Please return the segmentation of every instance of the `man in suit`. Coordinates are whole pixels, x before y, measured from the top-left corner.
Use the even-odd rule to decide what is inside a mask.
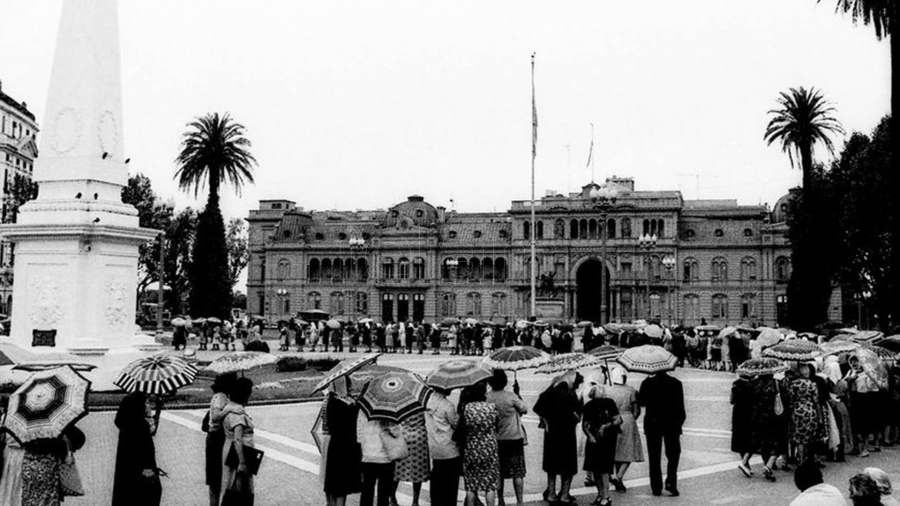
[[[667,461],[667,474],[665,482],[665,490],[673,496],[678,496],[677,483],[677,470],[681,452],[680,437],[686,416],[682,383],[664,372],[659,372],[644,380],[640,388],[639,397],[640,404],[645,407],[644,428],[647,444],[651,489],[652,493],[657,496],[661,495],[663,487],[661,471],[661,450],[664,442]]]

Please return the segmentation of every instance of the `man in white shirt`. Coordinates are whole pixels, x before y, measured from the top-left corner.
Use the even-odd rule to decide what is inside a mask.
[[[817,463],[812,461],[808,461],[799,465],[794,472],[794,478],[795,484],[801,492],[790,504],[790,506],[845,506],[847,503],[843,495],[836,487],[824,483],[821,471]]]
[[[449,392],[435,388],[427,404],[426,419],[430,454],[432,458],[432,469],[430,491],[431,505],[436,506],[456,506],[460,478],[462,471],[462,460],[457,442],[453,440],[453,433],[457,426],[459,418],[456,408],[448,398]]]

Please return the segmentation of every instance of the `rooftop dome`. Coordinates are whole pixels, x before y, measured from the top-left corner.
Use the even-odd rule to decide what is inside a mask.
[[[438,221],[438,213],[436,208],[424,201],[423,197],[416,195],[408,197],[407,201],[399,203],[388,210],[383,220],[383,227],[408,226],[412,225],[420,227],[434,227]]]
[[[789,208],[792,200],[796,197],[800,190],[799,188],[793,188],[786,194],[777,200],[772,211],[772,219],[773,223],[782,223],[786,222]]]

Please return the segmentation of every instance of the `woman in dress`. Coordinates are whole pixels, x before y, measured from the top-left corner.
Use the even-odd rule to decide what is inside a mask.
[[[790,395],[792,412],[789,431],[790,441],[795,447],[797,460],[801,463],[813,457],[810,446],[816,442],[820,433],[820,418],[818,408],[818,390],[815,384],[810,379],[814,373],[810,365],[805,363],[798,366],[798,376],[790,385]]]
[[[775,481],[773,470],[778,452],[780,417],[775,411],[776,397],[778,393],[775,378],[770,374],[757,376],[747,381],[743,388],[732,390],[732,400],[735,407],[733,413],[732,449],[740,453],[742,460],[737,468],[749,478],[753,474],[749,462],[752,455],[759,454],[764,462],[764,477],[770,481]],[[739,431],[744,439],[742,443],[735,441],[735,426],[740,426]]]
[[[544,435],[542,468],[547,474],[547,487],[544,492],[545,500],[552,502],[575,503],[575,499],[569,494],[573,476],[578,472],[576,427],[580,420],[582,405],[575,393],[583,381],[583,377],[579,374],[571,372],[565,374],[539,396],[533,410],[542,420],[545,431]],[[556,477],[560,476],[560,488],[558,496],[556,490]]]
[[[849,395],[847,382],[843,378],[837,356],[825,356],[823,370],[831,385],[828,403],[833,414],[838,431],[837,448],[833,451],[832,459],[838,462],[844,462],[846,454],[853,450],[853,435],[850,414],[848,409]]]
[[[394,482],[392,501],[396,505],[396,492],[400,482],[412,483],[413,494],[412,499],[412,506],[418,506],[422,483],[429,480],[430,474],[430,457],[428,443],[428,436],[424,413],[419,413],[404,419],[400,424],[402,433],[407,445],[409,453],[407,457],[395,462]]]
[[[525,432],[520,418],[528,412],[527,406],[518,394],[504,390],[509,381],[504,370],[494,369],[492,378],[488,380],[491,390],[487,395],[487,401],[496,407],[499,417],[499,426],[496,436],[498,447],[500,478],[498,492],[498,501],[501,506],[504,504],[504,483],[506,479],[512,479],[518,506],[523,506],[524,479],[526,472],[526,463],[524,452]]]
[[[226,414],[222,422],[225,438],[222,453],[223,468],[221,489],[224,496],[236,480],[241,480],[240,484],[243,490],[247,490],[253,493],[253,475],[248,471],[244,447],[254,447],[254,426],[251,418],[245,411],[245,407],[252,393],[253,383],[249,378],[240,377],[234,381],[229,396],[229,402],[224,409]],[[225,463],[228,453],[233,445],[238,459],[238,467],[230,467]]]
[[[328,396],[325,401],[323,417],[325,432],[330,436],[322,469],[323,473],[323,486],[328,506],[345,506],[347,495],[359,493],[362,489],[361,476],[361,450],[356,438],[356,427],[359,411],[354,399],[350,397],[351,385],[349,376],[336,379],[330,387]]]
[[[85,434],[74,426],[68,426],[58,438],[44,438],[31,441],[23,444],[24,454],[22,463],[21,490],[21,506],[59,506],[62,501],[64,492],[61,482],[61,467],[70,450],[74,452],[81,448],[85,441]]]
[[[623,422],[616,405],[616,401],[604,395],[605,391],[604,386],[596,385],[591,388],[588,394],[590,400],[585,406],[582,427],[587,439],[585,447],[584,470],[591,472],[598,490],[598,496],[592,504],[600,506],[611,506],[609,495],[610,474],[613,473],[619,428]]]
[[[644,457],[640,434],[638,430],[637,420],[641,414],[641,409],[637,399],[637,393],[634,388],[626,384],[627,377],[623,368],[616,366],[610,373],[612,385],[605,390],[605,396],[614,401],[622,420],[616,444],[615,461],[615,467],[610,480],[616,490],[622,492],[627,491],[624,482],[624,477],[632,462],[644,462]]]
[[[752,452],[749,447],[749,435],[751,428],[752,395],[751,377],[740,375],[732,384],[730,402],[732,406],[731,435],[731,451],[738,454],[741,460],[737,468],[748,478],[752,476],[748,462]]]
[[[362,457],[361,469],[363,483],[359,506],[388,506],[393,492],[393,479],[395,464],[389,457],[384,442],[386,437],[401,437],[402,433],[399,425],[389,422],[368,418],[363,411],[359,411],[357,420],[356,437],[361,447]]]
[[[16,505],[21,504],[21,498],[22,486],[21,481],[24,450],[13,437],[4,431],[0,431],[0,442],[4,443],[0,463],[0,505]],[[4,425],[7,414],[9,395],[1,395],[0,400],[0,426]]]
[[[874,436],[877,445],[877,432],[881,428],[879,422],[882,418],[880,404],[880,387],[876,376],[873,371],[864,368],[857,356],[851,356],[849,360],[850,370],[845,378],[850,386],[851,396],[851,406],[852,424],[856,434],[857,448],[860,457],[867,457],[869,453],[868,449],[870,437]],[[880,451],[879,447],[875,446],[874,451]]]
[[[148,396],[140,392],[134,392],[125,396],[120,404],[115,419],[115,424],[119,430],[113,489],[112,506],[159,506],[162,493],[155,456],[153,411],[154,407]]]
[[[465,506],[476,506],[478,492],[485,492],[485,506],[495,506],[496,492],[500,481],[498,447],[495,434],[499,424],[499,416],[494,405],[486,401],[486,386],[483,381],[475,385],[464,388],[460,395],[459,410],[461,414],[459,422],[465,435],[462,446],[463,460],[463,474],[466,493]]]
[[[222,472],[222,451],[225,441],[225,437],[222,425],[222,421],[226,413],[224,409],[228,403],[228,396],[232,386],[237,378],[233,372],[217,375],[211,387],[213,392],[208,413],[209,419],[209,429],[207,433],[205,453],[206,467],[206,483],[209,488],[209,496],[210,506],[218,506],[221,494]]]

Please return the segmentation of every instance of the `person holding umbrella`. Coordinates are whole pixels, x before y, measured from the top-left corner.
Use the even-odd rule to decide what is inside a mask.
[[[235,373],[226,373],[217,375],[211,386],[213,392],[208,413],[208,428],[205,451],[206,473],[206,483],[209,489],[210,506],[218,506],[221,494],[222,468],[222,451],[225,441],[225,436],[222,426],[222,421],[226,414],[224,410],[228,402],[228,396],[237,377]]]
[[[324,481],[323,486],[328,506],[344,506],[347,495],[359,493],[362,489],[361,476],[361,448],[355,437],[358,408],[355,401],[350,395],[352,385],[349,376],[343,376],[331,383],[324,407],[325,432],[331,437],[325,453],[324,464],[321,469]]]
[[[448,398],[451,390],[433,387],[433,392],[428,401],[426,415],[426,426],[428,435],[429,449],[432,459],[432,472],[430,494],[430,501],[433,506],[456,506],[459,486],[459,480],[462,473],[462,461],[459,447],[453,436],[459,421],[459,416],[456,408]]]
[[[742,383],[736,383],[737,387],[732,389],[732,402],[735,406],[733,423],[743,427],[743,441],[736,446],[733,441],[732,448],[739,451],[741,459],[738,469],[749,479],[753,474],[749,462],[753,454],[759,454],[764,462],[763,470],[765,479],[772,482],[776,479],[773,471],[777,457],[781,452],[779,448],[781,428],[784,424],[782,413],[778,413],[776,407],[781,401],[780,393],[773,374],[784,371],[787,367],[783,362],[772,358],[762,358],[745,361],[737,369],[738,374],[747,379]]]
[[[571,370],[560,377],[540,395],[534,407],[534,412],[541,418],[545,430],[542,467],[547,474],[547,487],[544,492],[544,499],[550,502],[560,502],[573,504],[577,501],[569,494],[572,480],[577,471],[577,441],[575,429],[580,420],[582,409],[582,405],[575,393],[583,382],[583,376]],[[560,476],[560,487],[558,496],[556,489],[556,478]]]
[[[486,397],[487,401],[495,406],[499,415],[499,424],[496,434],[498,449],[500,476],[498,495],[500,505],[504,505],[504,484],[506,479],[512,479],[517,501],[517,506],[523,506],[524,478],[526,474],[526,462],[524,454],[525,432],[520,418],[528,413],[528,408],[519,395],[505,390],[508,380],[506,373],[500,369],[494,369],[492,376],[488,381],[491,388]]]
[[[154,407],[147,395],[142,392],[135,391],[125,396],[119,406],[115,419],[115,425],[119,430],[112,498],[112,506],[130,506],[134,505],[159,506],[162,492],[158,469],[156,464],[155,447],[153,439],[152,414]]]
[[[224,410],[226,414],[222,422],[225,438],[222,456],[223,466],[221,490],[224,498],[240,479],[241,490],[254,494],[254,476],[248,470],[245,447],[254,448],[254,425],[250,416],[246,414],[245,408],[252,393],[253,383],[249,378],[242,377],[236,379],[229,395],[229,403]],[[237,467],[229,467],[227,456],[233,447],[237,457]]]
[[[615,466],[610,481],[618,492],[625,492],[624,477],[632,462],[644,462],[643,449],[636,419],[642,414],[636,390],[627,384],[627,377],[622,367],[617,366],[612,369],[610,375],[611,385],[605,389],[605,396],[614,401],[622,421],[617,436],[615,455]]]

